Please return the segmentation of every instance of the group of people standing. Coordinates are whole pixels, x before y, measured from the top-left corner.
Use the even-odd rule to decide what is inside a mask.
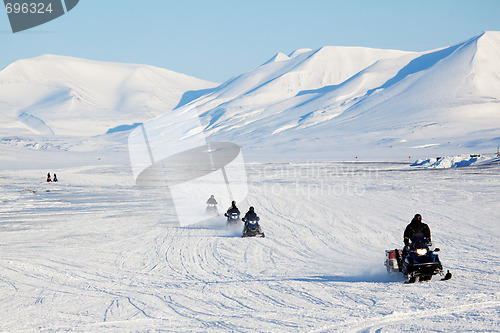
[[[50,173],[48,173],[47,176],[47,182],[58,182],[57,176],[55,172],[54,174],[54,176],[52,179]]]

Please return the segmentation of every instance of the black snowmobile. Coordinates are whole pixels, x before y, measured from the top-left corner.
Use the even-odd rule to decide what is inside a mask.
[[[260,226],[258,222],[260,218],[256,217],[258,218],[251,219],[247,219],[243,218],[242,220],[245,224],[242,237],[260,237],[264,238],[266,236],[265,235],[262,231]]]
[[[429,281],[433,276],[438,274],[445,277],[441,280],[449,280],[452,276],[448,269],[447,274],[445,274],[438,256],[435,252],[439,252],[439,248],[432,250],[430,248],[430,241],[421,233],[413,235],[410,244],[406,246],[404,250],[386,250],[386,256],[385,265],[388,273],[397,272],[401,272],[408,278],[407,283],[413,283],[419,281]]]
[[[230,213],[226,213],[225,215],[227,218],[227,225],[235,225],[239,224],[241,220],[240,219],[240,213],[238,212],[232,212]]]

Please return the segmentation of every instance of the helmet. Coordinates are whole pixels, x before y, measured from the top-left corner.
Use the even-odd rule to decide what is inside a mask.
[[[413,223],[417,223],[421,222],[422,218],[420,214],[416,214],[412,220],[411,222]]]
[[[252,206],[248,209],[252,212],[254,211],[254,207]]]

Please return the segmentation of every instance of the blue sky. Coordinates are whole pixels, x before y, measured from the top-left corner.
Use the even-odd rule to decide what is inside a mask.
[[[311,0],[307,1],[257,0],[248,1],[188,0],[80,0],[79,4],[71,11],[59,18],[31,30],[12,34],[6,12],[0,12],[0,70],[17,59],[36,57],[43,54],[57,54],[97,60],[148,64],[165,68],[211,81],[220,82],[257,67],[279,51],[287,54],[298,48],[317,48],[327,45],[359,46],[417,51],[423,51],[454,44],[468,39],[486,30],[500,31],[500,0],[355,0],[343,1]]]

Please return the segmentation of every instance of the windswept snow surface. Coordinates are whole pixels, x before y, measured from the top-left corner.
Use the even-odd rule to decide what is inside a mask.
[[[284,332],[387,332],[410,331],[444,332],[497,331],[500,323],[500,260],[498,256],[500,171],[497,165],[439,170],[415,170],[404,164],[347,163],[247,164],[250,195],[239,205],[242,210],[255,206],[266,235],[263,239],[242,239],[240,228],[226,229],[223,216],[189,227],[179,228],[169,194],[163,191],[138,189],[133,183],[129,165],[96,163],[88,165],[46,170],[21,170],[7,166],[0,170],[0,289],[0,330],[8,332],[23,331],[169,331],[250,332],[261,331]],[[431,226],[434,244],[442,249],[440,257],[445,267],[453,273],[453,278],[447,282],[435,281],[408,285],[399,274],[388,276],[383,265],[384,250],[401,247],[403,229],[416,212]],[[57,172],[60,183],[44,183],[46,171]],[[60,150],[59,159],[70,153]]]

